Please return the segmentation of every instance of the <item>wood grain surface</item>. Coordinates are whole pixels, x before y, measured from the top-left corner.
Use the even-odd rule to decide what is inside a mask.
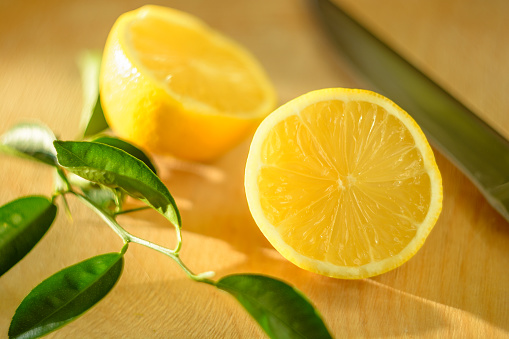
[[[442,215],[423,247],[411,260],[399,268],[377,277],[355,281],[332,279],[301,270],[282,258],[263,237],[250,216],[243,191],[243,171],[249,145],[247,141],[216,161],[208,164],[186,163],[169,158],[155,157],[162,177],[180,206],[184,229],[182,258],[194,272],[213,270],[219,277],[232,273],[262,273],[281,278],[302,290],[319,309],[334,336],[339,338],[509,338],[509,224],[492,209],[474,186],[437,151],[436,158],[443,176],[444,202]],[[509,2],[502,0],[437,0],[419,1],[397,0],[337,0],[347,9],[509,139]],[[121,13],[144,5],[141,1],[65,0],[0,0],[0,134],[16,123],[37,120],[48,124],[61,139],[72,139],[77,135],[82,102],[80,78],[75,59],[83,49],[101,49],[112,24]],[[211,287],[190,281],[170,259],[140,246],[132,245],[127,253],[124,273],[115,289],[95,307],[73,323],[48,336],[52,338],[264,338],[263,332],[230,296]],[[281,103],[313,89],[329,87],[361,87],[362,83],[333,47],[313,13],[312,2],[293,0],[219,1],[175,0],[153,2],[191,12],[249,48],[266,68],[278,91]],[[121,242],[115,234],[81,204],[70,198],[72,221],[60,207],[57,221],[39,244],[16,266],[0,278],[0,338],[6,338],[11,317],[23,297],[40,281],[62,268],[97,254],[120,250]],[[0,157],[0,205],[27,194],[52,194],[52,172],[43,166],[4,156]],[[164,219],[149,210],[120,218],[128,230],[147,239],[172,246],[174,239],[172,230]]]

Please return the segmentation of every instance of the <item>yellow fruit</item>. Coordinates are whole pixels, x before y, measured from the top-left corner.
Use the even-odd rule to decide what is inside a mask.
[[[442,189],[441,176],[432,151],[421,129],[407,113],[387,98],[369,91],[337,88],[314,91],[293,100],[277,109],[260,124],[252,140],[245,172],[245,189],[250,210],[257,225],[276,250],[293,263],[302,268],[331,277],[354,279],[377,275],[388,271],[404,263],[418,251],[439,217],[442,206]]]
[[[276,98],[274,89],[262,68],[252,55],[239,45],[210,28],[196,18],[186,13],[164,7],[148,5],[121,15],[112,27],[105,46],[100,78],[101,101],[107,122],[116,134],[152,152],[160,154],[170,154],[180,158],[192,160],[209,160],[223,154],[245,138],[275,106]]]

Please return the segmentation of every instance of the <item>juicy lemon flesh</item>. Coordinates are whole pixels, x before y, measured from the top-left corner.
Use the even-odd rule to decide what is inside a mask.
[[[181,101],[205,106],[222,114],[240,114],[257,110],[267,95],[259,88],[259,77],[253,69],[252,63],[243,57],[239,57],[239,51],[232,47],[233,42],[213,33],[200,25],[183,24],[177,20],[173,22],[155,15],[151,15],[149,11],[142,11],[138,17],[131,21],[127,30],[127,35],[131,48],[145,69],[150,70],[151,75],[171,93]]]
[[[105,45],[100,78],[101,102],[106,120],[115,134],[154,154],[167,155],[190,161],[212,161],[225,154],[252,133],[263,119],[275,108],[277,101],[275,89],[262,66],[247,49],[207,25],[199,19],[187,13],[160,6],[146,5],[135,10],[122,14],[113,25]]]
[[[424,167],[423,157],[407,127],[397,118],[378,105],[369,102],[330,100],[312,104],[295,115],[291,115],[273,126],[261,146],[261,165],[257,181],[261,208],[268,221],[273,225],[284,241],[297,252],[306,257],[338,266],[358,267],[391,257],[402,251],[416,235],[419,226],[425,218],[430,207],[432,186],[430,177]]]

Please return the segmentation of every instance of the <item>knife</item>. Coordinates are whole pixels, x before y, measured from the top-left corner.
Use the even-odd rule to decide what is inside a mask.
[[[412,116],[421,127],[433,146],[441,152],[473,182],[489,202],[505,219],[509,222],[509,142],[461,103],[415,67],[399,55],[336,5],[329,0],[315,0],[317,12],[338,48],[347,57],[357,70],[371,82],[375,90],[394,101]]]

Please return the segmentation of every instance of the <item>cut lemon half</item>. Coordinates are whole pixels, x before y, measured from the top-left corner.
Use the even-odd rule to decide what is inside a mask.
[[[166,7],[147,5],[120,16],[112,27],[105,46],[100,78],[101,101],[106,119],[113,131],[119,136],[141,146],[151,152],[171,155],[190,160],[209,160],[218,157],[236,145],[254,130],[263,118],[275,108],[276,96],[272,85],[258,61],[243,47],[214,30],[192,15]]]
[[[442,187],[441,176],[434,158],[433,152],[420,128],[408,114],[387,98],[366,90],[336,88],[314,91],[297,98],[278,108],[259,125],[251,144],[245,171],[245,188],[249,208],[257,225],[276,250],[291,262],[304,269],[331,277],[354,279],[374,276],[398,267],[414,255],[422,245],[439,217],[442,205]]]

